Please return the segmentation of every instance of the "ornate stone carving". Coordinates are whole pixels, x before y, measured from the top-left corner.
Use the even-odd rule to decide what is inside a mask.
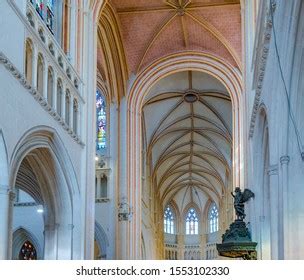
[[[121,221],[129,221],[132,217],[132,213],[131,208],[128,203],[126,197],[123,197],[118,205],[118,220]]]
[[[260,103],[260,99],[262,91],[263,82],[265,74],[266,65],[268,56],[271,37],[272,27],[271,13],[269,9],[272,8],[274,11],[273,6],[268,8],[263,26],[260,27],[262,33],[263,33],[260,39],[255,39],[260,41],[257,48],[255,60],[256,62],[255,73],[255,77],[256,77],[254,82],[256,90],[250,123],[249,138],[253,136],[256,118],[258,110]]]

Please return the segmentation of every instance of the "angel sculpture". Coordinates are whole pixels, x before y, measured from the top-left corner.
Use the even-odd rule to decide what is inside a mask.
[[[252,197],[254,197],[254,193],[248,189],[245,189],[243,193],[239,187],[236,187],[235,190],[235,196],[231,191],[231,193],[234,198],[234,206],[236,214],[237,220],[239,221],[243,221],[246,215],[245,216],[244,203],[246,202]]]

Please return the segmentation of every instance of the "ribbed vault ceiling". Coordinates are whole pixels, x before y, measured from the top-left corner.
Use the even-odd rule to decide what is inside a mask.
[[[190,203],[194,203],[203,209],[207,199],[219,201],[226,187],[231,167],[232,121],[231,101],[227,92],[219,82],[206,74],[189,71],[175,74],[164,79],[152,89],[146,100],[143,111],[143,124],[145,133],[146,151],[154,186],[163,204],[173,200],[178,204],[181,210]]]

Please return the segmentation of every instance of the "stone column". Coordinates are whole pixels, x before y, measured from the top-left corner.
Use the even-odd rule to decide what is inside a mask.
[[[132,205],[132,195],[136,186],[131,184],[132,181],[131,174],[128,178],[127,173],[127,154],[128,152],[126,142],[127,144],[127,132],[124,127],[127,127],[127,105],[125,97],[121,102],[117,112],[117,124],[119,132],[120,137],[118,145],[118,161],[119,159],[117,176],[119,177],[118,188],[118,219],[116,253],[118,259],[136,259],[134,252],[136,245],[140,244],[140,238],[135,238],[136,234],[136,228],[135,221],[141,214],[139,211],[137,214],[133,207],[134,215],[132,217],[127,214],[129,206],[135,207]],[[136,239],[136,244],[133,243]],[[125,213],[124,216],[120,214]]]
[[[73,130],[73,119],[74,107],[73,109],[74,98],[72,94],[70,94],[69,110],[69,124],[68,124],[71,130]]]
[[[57,246],[58,242],[58,224],[52,224],[50,225],[45,225],[44,230],[44,259],[47,260],[56,260],[58,257],[58,250]]]
[[[81,104],[80,106],[80,102],[79,100],[76,114],[77,123],[76,128],[77,126],[77,131],[74,132],[81,138],[81,130],[80,125],[81,127],[80,115],[81,111],[80,108]]]
[[[71,60],[71,63],[75,65],[77,60],[76,54],[77,54],[77,37],[79,30],[77,30],[77,9],[76,5],[77,5],[75,0],[70,0],[70,7],[69,5],[70,11],[70,29],[69,36],[70,44],[69,52]]]
[[[52,96],[53,94],[52,98],[53,102],[52,106],[54,111],[56,112],[57,110],[57,74],[55,70],[53,73],[53,81]]]
[[[207,235],[208,234],[205,233],[201,234],[201,259],[206,259],[206,249],[207,239]]]
[[[99,173],[96,174],[97,178],[97,187],[96,194],[96,198],[101,198],[101,174]]]
[[[42,93],[44,98],[45,98],[46,101],[47,99],[48,83],[48,65],[46,59],[44,62],[44,66],[43,71],[44,69],[43,76],[43,93]]]
[[[63,223],[58,226],[58,254],[57,259],[68,260],[74,259],[73,258],[73,238],[74,224],[69,224]]]
[[[177,259],[179,260],[183,260],[184,258],[184,235],[182,234],[177,234],[177,238],[178,250],[178,254]]]
[[[279,249],[279,258],[281,259],[285,259],[289,257],[285,255],[289,247],[288,232],[289,227],[288,225],[289,217],[288,192],[288,166],[290,159],[288,155],[285,155],[280,158],[281,167],[282,171],[282,176],[279,193],[279,217],[282,219],[280,224],[279,231],[280,241],[279,239],[280,244],[282,244]]]
[[[66,103],[66,87],[67,86],[63,85],[61,97],[61,116],[64,122],[65,122],[65,113],[66,107],[65,109],[66,105],[65,107]]]
[[[276,260],[279,258],[278,252],[279,244],[279,225],[278,227],[279,219],[279,215],[278,211],[279,207],[279,191],[278,170],[278,165],[274,165],[269,167],[268,174],[269,178],[270,196],[270,219],[271,241],[271,259]]]
[[[3,260],[8,259],[8,254],[9,234],[9,215],[10,199],[9,192],[10,194],[10,189],[9,187],[4,185],[0,185],[0,260]]]
[[[9,206],[8,225],[8,242],[7,246],[8,248],[7,259],[12,259],[12,253],[13,235],[13,223],[12,225],[13,220],[13,216],[14,204],[16,196],[14,189],[10,188],[9,189]]]
[[[33,47],[32,65],[32,79],[31,84],[32,82],[32,87],[37,89],[37,64],[38,58],[37,51],[35,47]]]

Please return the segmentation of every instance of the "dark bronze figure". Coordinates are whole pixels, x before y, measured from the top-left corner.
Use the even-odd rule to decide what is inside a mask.
[[[256,251],[257,242],[252,242],[251,235],[244,221],[245,217],[245,204],[250,198],[254,197],[254,193],[248,189],[245,189],[242,193],[241,188],[237,187],[232,195],[234,199],[234,207],[236,215],[236,218],[234,222],[230,224],[229,228],[222,236],[222,243],[217,245],[217,249],[220,256],[228,257],[233,258],[241,258],[246,260],[255,259],[257,258]]]
[[[254,193],[248,189],[245,189],[243,193],[239,187],[238,187],[236,188],[235,189],[235,196],[231,191],[231,193],[234,198],[234,206],[236,214],[237,219],[235,220],[242,221],[244,220],[246,215],[245,216],[244,203],[247,202],[250,198],[254,197]]]

